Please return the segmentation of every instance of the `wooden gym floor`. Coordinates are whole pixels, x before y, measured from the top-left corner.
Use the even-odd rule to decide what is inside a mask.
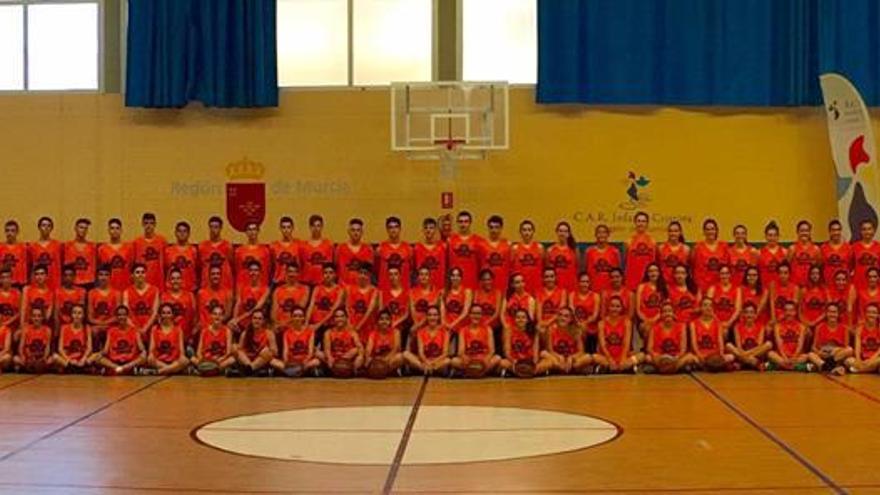
[[[473,493],[880,493],[880,376],[825,377],[817,375],[743,372],[727,375],[565,377],[533,380],[491,379],[475,381],[411,378],[374,381],[138,377],[124,378],[0,375],[0,493],[104,494],[165,493]],[[200,426],[228,418],[288,410],[308,414],[282,428],[261,428],[239,418],[242,427],[225,430],[247,448],[329,449],[340,457],[374,453],[380,461],[347,464],[274,459],[230,452],[204,444],[196,431]],[[564,412],[595,417],[619,428],[610,441],[574,450],[505,460],[449,463],[442,460],[500,449],[516,458],[520,448],[555,448],[591,428],[527,424],[514,413],[527,409]],[[376,409],[376,420],[391,427],[364,427],[371,413],[348,417],[351,427],[319,427],[333,409],[319,409],[311,416],[304,409],[344,406],[399,406]],[[436,406],[487,406],[515,412],[495,425],[481,408],[445,408]],[[420,427],[419,413],[433,410],[432,425]],[[441,463],[418,463],[433,456]],[[458,412],[473,409],[478,416]]]

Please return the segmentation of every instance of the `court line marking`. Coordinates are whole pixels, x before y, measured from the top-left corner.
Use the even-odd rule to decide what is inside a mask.
[[[14,381],[10,383],[0,386],[0,391],[4,391],[21,384],[32,381],[39,378],[44,375],[40,374],[28,376],[19,380]]]
[[[752,426],[802,465],[820,479],[837,494],[847,494],[847,491],[803,456],[770,431],[765,428],[723,396],[717,392],[707,383],[694,373],[688,375],[699,384],[702,388],[721,402],[729,409]]]
[[[288,489],[282,490],[247,490],[219,489],[196,487],[154,487],[119,485],[87,484],[74,484],[60,483],[61,484],[41,483],[0,482],[0,486],[21,487],[58,488],[95,489],[132,490],[141,491],[181,493],[181,491],[203,493],[259,494],[267,494],[272,495],[279,494],[302,493],[332,493],[347,494],[352,493],[363,494],[364,490],[327,489],[315,490],[292,490]]]
[[[861,389],[852,386],[837,379],[827,375],[822,375],[822,377],[829,381],[838,385],[843,388],[852,392],[872,402],[880,404],[880,398]]]
[[[366,428],[362,429],[354,428],[256,428],[234,427],[204,427],[199,431],[224,432],[288,432],[321,433],[402,433],[406,428]],[[518,428],[421,428],[413,430],[419,433],[446,433],[501,432],[540,431],[617,431],[616,427],[540,427]]]
[[[407,446],[409,442],[422,401],[426,391],[429,378],[427,374],[423,380],[421,386],[414,402],[405,428],[384,484],[382,491],[383,494],[390,494],[397,477]]]
[[[150,382],[127,393],[80,417],[38,437],[24,445],[17,448],[0,456],[0,462],[6,461],[10,458],[63,431],[78,424],[131,397],[171,377],[166,375]]]

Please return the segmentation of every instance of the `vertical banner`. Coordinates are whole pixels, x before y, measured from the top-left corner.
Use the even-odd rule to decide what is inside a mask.
[[[820,76],[820,81],[829,130],[829,136],[836,174],[836,184],[839,218],[843,225],[845,238],[860,239],[859,223],[864,220],[872,220],[876,224],[878,217],[878,192],[880,188],[877,169],[876,146],[867,109],[859,92],[848,79],[837,73],[827,73]]]

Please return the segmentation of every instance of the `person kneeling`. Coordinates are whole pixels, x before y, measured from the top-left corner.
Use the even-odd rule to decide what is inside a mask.
[[[647,347],[648,353],[645,357],[645,361],[651,365],[661,374],[669,374],[676,373],[689,366],[699,363],[695,355],[687,351],[687,324],[676,319],[674,307],[670,301],[662,304],[659,321],[652,326],[648,335],[648,343]]]
[[[276,347],[276,341],[274,333],[267,323],[265,314],[262,309],[252,312],[250,324],[240,333],[237,349],[237,360],[243,371],[248,374],[254,373],[261,375],[268,372],[268,365],[277,354]]]
[[[452,360],[448,357],[449,351],[449,332],[440,322],[440,311],[438,306],[429,306],[426,311],[425,325],[420,328],[414,335],[416,349],[415,353],[409,350],[404,352],[404,358],[411,367],[426,375],[442,375],[448,372]]]
[[[631,320],[622,314],[623,308],[622,299],[618,296],[612,296],[608,302],[608,315],[600,321],[598,328],[598,336],[599,352],[593,355],[592,359],[598,370],[614,372],[623,372],[635,369],[638,364],[643,361],[643,356],[637,352],[631,352],[632,326]]]
[[[580,328],[574,322],[572,311],[568,307],[563,307],[558,311],[555,322],[551,323],[546,330],[546,337],[547,345],[545,350],[541,352],[541,357],[550,361],[552,371],[564,374],[587,372],[588,367],[592,362],[591,355],[584,353],[584,340]]]
[[[459,331],[457,357],[452,358],[451,363],[454,368],[468,377],[477,378],[493,372],[498,366],[501,360],[495,351],[495,346],[492,329],[481,323],[483,314],[481,305],[472,305],[469,312],[469,323]]]
[[[116,322],[108,327],[104,346],[97,363],[111,374],[122,375],[131,374],[135,368],[143,363],[146,358],[139,328],[132,324],[129,319],[129,310],[127,306],[119,306],[116,310]]]
[[[334,376],[346,378],[356,375],[363,365],[364,359],[363,348],[354,329],[350,326],[346,311],[340,307],[335,310],[332,315],[334,326],[324,332],[323,343],[325,363]]]
[[[856,328],[855,347],[855,355],[846,360],[851,373],[872,373],[877,372],[880,367],[880,321],[880,307],[875,303],[869,303],[866,307],[864,321]]]
[[[401,344],[400,333],[397,329],[392,327],[392,317],[390,311],[383,310],[378,313],[377,328],[368,335],[365,353],[365,367],[370,375],[377,378],[398,372],[403,363],[403,355],[401,351]]]
[[[153,327],[150,339],[150,347],[148,355],[146,368],[160,375],[170,375],[177,374],[185,370],[190,363],[183,352],[184,348],[183,330],[174,322],[174,310],[172,305],[164,302],[159,309],[159,323]]]
[[[282,345],[281,358],[272,359],[270,365],[284,375],[290,377],[296,377],[313,371],[320,366],[322,354],[315,347],[315,333],[313,328],[305,324],[305,310],[301,307],[295,307],[290,312],[289,321],[282,334]]]
[[[18,352],[14,358],[14,362],[18,370],[30,373],[43,373],[50,363],[50,342],[52,334],[51,330],[44,322],[44,314],[42,308],[34,307],[31,311],[30,322],[22,331],[19,341]]]
[[[85,307],[80,304],[76,304],[71,307],[70,313],[71,317],[71,323],[62,325],[59,333],[58,350],[53,354],[51,359],[52,363],[59,372],[68,373],[80,373],[85,371],[86,367],[98,359],[98,355],[91,354],[92,344],[92,337],[90,329],[84,324],[85,314]]]
[[[210,375],[224,372],[236,362],[231,329],[224,323],[225,311],[223,306],[218,305],[213,307],[211,311],[211,324],[201,329],[199,337],[199,342],[196,353],[191,359],[192,363],[202,375]]]

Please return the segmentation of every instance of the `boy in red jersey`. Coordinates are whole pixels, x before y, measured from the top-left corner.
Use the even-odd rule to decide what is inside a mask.
[[[362,220],[358,218],[354,218],[349,221],[348,233],[349,237],[349,242],[336,245],[336,264],[341,284],[348,286],[357,284],[361,266],[368,265],[372,267],[375,259],[375,254],[373,249],[370,245],[363,242],[363,236],[364,224]]]
[[[97,252],[97,262],[99,266],[104,265],[110,268],[110,279],[109,284],[114,290],[121,291],[127,288],[131,282],[131,266],[134,261],[134,246],[130,243],[126,243],[121,241],[122,231],[122,222],[117,218],[113,218],[108,221],[109,242],[99,246]]]
[[[441,288],[446,286],[447,270],[447,247],[444,241],[437,240],[438,232],[437,222],[432,218],[425,218],[422,223],[424,239],[413,246],[413,253],[415,266],[427,268],[430,272],[432,285]]]
[[[526,291],[533,295],[541,288],[545,254],[543,245],[534,240],[535,226],[531,220],[524,220],[519,224],[520,241],[515,243],[511,246],[511,273],[521,273],[526,280]],[[502,292],[507,290],[508,279],[494,281],[495,287]]]
[[[439,216],[437,220],[439,232],[440,240],[445,243],[447,243],[453,234],[452,215],[448,213],[446,213]]]
[[[93,284],[95,279],[96,257],[96,248],[95,244],[87,240],[88,230],[91,224],[90,220],[86,218],[81,218],[76,220],[75,225],[75,239],[64,243],[62,255],[64,265],[70,265],[74,267],[75,271],[75,275],[74,284],[81,287],[89,287]]]
[[[175,225],[175,233],[176,243],[166,246],[164,254],[164,258],[166,262],[166,275],[170,274],[171,269],[175,269],[180,272],[181,278],[181,289],[190,292],[195,291],[197,286],[198,251],[196,246],[189,243],[191,228],[188,222],[180,221]],[[162,287],[163,290],[167,287]]]
[[[121,375],[133,373],[134,369],[145,361],[146,355],[141,332],[129,319],[129,309],[125,306],[120,306],[115,310],[116,320],[107,330],[107,338],[103,348],[96,362],[112,374]],[[142,265],[138,265],[144,270],[140,277],[145,280],[146,269]]]
[[[479,261],[478,252],[483,240],[480,236],[471,233],[472,215],[467,211],[460,211],[457,216],[458,232],[449,238],[449,268],[457,267],[462,270],[464,288],[475,289],[478,284]]]
[[[287,266],[291,263],[299,263],[300,247],[299,241],[294,238],[294,222],[292,218],[288,216],[283,216],[279,221],[279,230],[281,234],[281,239],[273,242],[270,247],[274,269],[272,280],[274,285],[284,284]]]
[[[24,372],[41,373],[50,363],[52,332],[47,324],[46,326],[43,310],[35,306],[30,312],[30,321],[22,327],[17,354],[13,358],[16,367]]]
[[[403,331],[407,329],[404,326],[410,315],[409,306],[409,292],[404,285],[398,268],[393,267],[388,269],[389,287],[381,290],[381,296],[380,305],[381,309],[389,312],[392,317],[392,326]]]
[[[136,262],[132,267],[132,276],[133,284],[122,293],[122,304],[126,309],[125,319],[131,323],[138,331],[145,344],[148,340],[149,332],[156,320],[158,311],[160,292],[158,287],[147,282],[147,267],[142,263]],[[117,311],[117,320],[121,317]],[[128,308],[131,308],[130,319]]]
[[[287,324],[290,320],[292,316],[292,311],[297,308],[306,308],[308,304],[310,292],[309,287],[299,282],[300,274],[297,263],[289,263],[286,267],[285,278],[284,283],[276,286],[272,295],[272,320],[278,325],[282,326]]]
[[[236,289],[237,293],[235,306],[233,312],[233,318],[229,324],[233,331],[237,333],[250,326],[252,315],[256,312],[260,312],[265,314],[265,308],[269,300],[270,293],[269,288],[263,281],[263,270],[260,263],[256,261],[251,261],[247,267],[248,280],[246,284],[239,284]]]
[[[344,311],[345,291],[337,282],[335,267],[332,263],[326,263],[323,268],[323,282],[313,289],[306,315],[308,324],[315,329],[318,341],[322,341],[324,329],[333,325],[333,313],[340,308]]]
[[[54,228],[54,223],[52,219],[48,217],[41,217],[37,223],[39,234],[39,240],[28,244],[28,257],[33,268],[40,264],[46,268],[46,284],[52,289],[57,288],[60,282],[61,254],[62,247],[61,243],[51,238],[51,234]]]
[[[253,262],[257,262],[261,268],[260,279],[260,284],[267,287],[269,285],[271,269],[270,265],[271,261],[271,253],[268,247],[264,244],[259,243],[259,237],[260,227],[258,223],[254,222],[249,222],[246,226],[245,232],[247,240],[246,243],[237,247],[234,254],[236,278],[236,288],[248,285],[250,276],[250,267]]]
[[[232,317],[233,301],[233,294],[232,289],[222,286],[222,280],[223,268],[219,265],[214,265],[209,268],[207,277],[208,285],[200,289],[197,294],[197,303],[199,310],[199,318],[198,325],[200,329],[203,329],[212,323],[213,319],[212,315],[214,308],[218,307],[223,310],[223,322],[228,321]]]
[[[379,291],[371,284],[372,267],[368,262],[360,265],[358,278],[356,284],[346,286],[346,308],[350,324],[362,343],[366,343],[368,335],[375,329],[375,318],[379,308]]]
[[[90,328],[92,341],[96,349],[102,348],[106,334],[106,329],[115,319],[114,311],[121,303],[121,293],[109,286],[111,268],[107,265],[99,265],[96,274],[96,283],[94,288],[87,292],[87,322]]]
[[[310,238],[300,243],[300,256],[301,280],[304,284],[314,287],[321,284],[323,279],[323,266],[324,264],[333,262],[333,244],[330,240],[323,238],[324,218],[319,215],[310,215],[309,220]]]
[[[0,245],[0,267],[9,268],[12,279],[12,283],[17,287],[23,287],[27,282],[27,244],[17,242],[17,238],[19,231],[19,225],[15,220],[10,220],[5,223],[4,229],[6,242]]]
[[[225,323],[226,315],[222,306],[218,305],[213,307],[210,313],[211,322],[202,327],[199,337],[199,342],[196,352],[191,361],[194,366],[198,367],[206,362],[214,363],[222,373],[236,362],[231,331]]]
[[[43,265],[36,265],[33,270],[32,275],[32,283],[24,287],[22,291],[22,295],[20,315],[21,317],[20,326],[24,328],[32,314],[32,309],[37,308],[42,310],[42,316],[44,321],[50,321],[54,314],[54,295],[52,290],[48,285],[48,281],[47,268]]]
[[[494,279],[500,283],[497,288],[502,289],[502,281],[508,280],[510,273],[511,257],[511,250],[509,240],[502,238],[503,218],[498,215],[493,215],[487,220],[488,236],[478,247],[478,261],[481,269],[488,269],[492,271],[494,275]],[[474,289],[476,286],[469,288]]]
[[[208,221],[209,235],[209,239],[201,242],[198,247],[198,255],[201,265],[200,270],[202,287],[207,287],[209,283],[208,275],[212,266],[218,266],[221,270],[221,283],[222,287],[231,291],[234,289],[233,283],[232,266],[232,247],[228,240],[222,239],[223,220],[217,216],[212,216]]]
[[[184,347],[193,350],[196,344],[194,334],[197,321],[196,302],[193,292],[189,291],[183,289],[183,277],[180,271],[175,268],[171,268],[168,273],[168,288],[160,294],[160,304],[167,304],[172,308],[173,314],[173,324],[183,332]]]
[[[399,270],[403,284],[409,288],[411,280],[412,249],[408,243],[402,241],[400,237],[401,233],[401,221],[397,216],[392,216],[387,218],[385,223],[388,239],[380,243],[377,254],[379,266],[378,271],[378,280],[380,289],[386,289],[390,286],[388,273],[389,269],[394,268]]]
[[[71,264],[65,264],[62,269],[61,282],[61,286],[55,292],[54,308],[56,308],[55,312],[54,329],[55,333],[53,335],[57,336],[61,326],[71,323],[71,311],[74,305],[80,305],[84,306],[86,301],[86,291],[81,287],[74,285],[77,272],[75,266]]]
[[[134,240],[135,256],[136,261],[143,264],[146,268],[146,281],[150,284],[158,288],[164,288],[164,283],[165,267],[164,252],[166,245],[166,241],[164,237],[156,233],[156,228],[157,222],[155,214],[147,212],[142,215],[142,219],[143,235]]]
[[[21,291],[12,286],[12,271],[6,267],[0,267],[0,327],[7,327],[14,329],[19,328],[19,313],[21,309]]]

